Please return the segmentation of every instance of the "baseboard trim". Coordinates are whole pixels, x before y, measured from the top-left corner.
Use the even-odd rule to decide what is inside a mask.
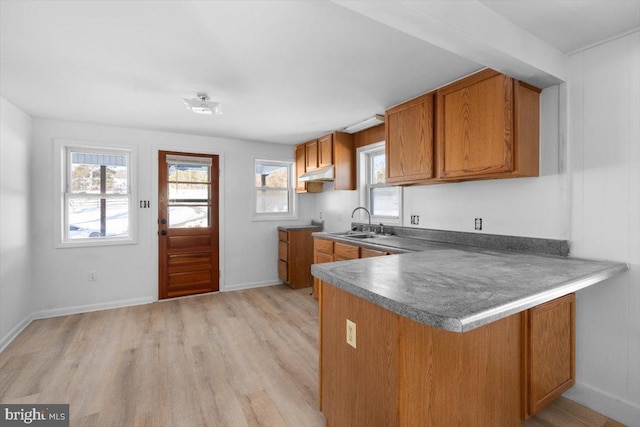
[[[92,304],[55,309],[45,310],[39,311],[32,314],[33,320],[49,318],[83,313],[118,308],[147,304],[150,303],[155,302],[155,298],[151,297],[143,297],[141,298],[136,298],[124,300],[120,300],[103,303]]]
[[[249,289],[263,287],[278,285],[284,284],[280,280],[276,279],[271,280],[257,282],[226,285],[224,288],[224,292],[232,291]]]
[[[616,396],[583,383],[576,382],[576,385],[565,393],[564,396],[596,411],[608,417],[631,427],[640,427],[640,407],[633,403],[622,399]]]
[[[1,354],[15,338],[32,322],[33,318],[33,314],[29,314],[20,322],[5,336],[0,339],[0,352]]]

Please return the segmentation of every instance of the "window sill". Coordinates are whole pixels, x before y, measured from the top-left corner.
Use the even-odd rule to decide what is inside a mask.
[[[129,245],[138,244],[137,239],[128,238],[118,239],[81,239],[56,243],[55,248],[58,249],[78,248],[91,247],[117,246],[124,245]]]

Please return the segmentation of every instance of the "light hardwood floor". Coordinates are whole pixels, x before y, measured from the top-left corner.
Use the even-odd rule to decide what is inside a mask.
[[[70,403],[71,426],[282,426],[305,427],[324,426],[324,416],[317,411],[318,326],[317,321],[317,303],[309,295],[308,288],[294,291],[284,286],[271,287],[171,300],[152,304],[34,321],[0,356],[0,403]],[[569,400],[562,398],[523,425],[528,427],[547,426],[617,426],[621,425]]]

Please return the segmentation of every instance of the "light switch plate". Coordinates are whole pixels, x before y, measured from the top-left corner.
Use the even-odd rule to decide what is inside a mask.
[[[354,348],[356,348],[356,324],[352,321],[348,319],[346,319],[346,342]]]

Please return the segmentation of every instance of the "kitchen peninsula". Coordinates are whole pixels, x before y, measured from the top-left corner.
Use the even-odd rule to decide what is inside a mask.
[[[351,239],[352,244],[373,249],[414,250],[409,253],[314,265],[311,273],[322,281],[320,289],[320,406],[329,426],[352,425],[384,426],[429,425],[486,425],[517,426],[574,384],[575,292],[625,271],[629,267],[624,263],[584,260],[552,255],[491,249],[402,237],[385,236],[371,239]],[[348,243],[348,237],[316,232],[315,238]]]

